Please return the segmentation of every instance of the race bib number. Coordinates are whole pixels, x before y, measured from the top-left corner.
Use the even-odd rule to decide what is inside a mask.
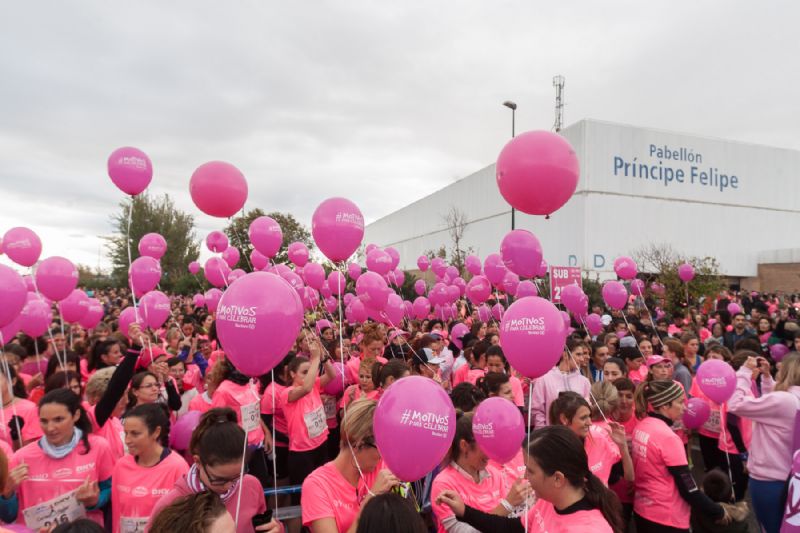
[[[77,500],[76,496],[77,490],[73,490],[50,500],[35,505],[23,510],[24,519],[27,527],[36,531],[43,529],[50,530],[61,524],[65,524],[86,516],[86,511],[83,505]]]
[[[323,434],[323,433],[327,427],[324,405],[321,405],[313,411],[304,414],[304,419],[308,432],[310,438],[313,439]]]
[[[120,524],[120,533],[144,533],[149,519],[147,518],[125,517],[121,517]]]
[[[719,410],[711,410],[709,417],[703,426],[703,429],[715,433],[719,433],[721,429],[721,416]]]
[[[255,430],[259,427],[260,413],[260,406],[258,402],[254,402],[249,404],[241,406],[241,410],[242,428],[248,433]]]
[[[335,419],[336,417],[337,406],[336,405],[336,398],[332,396],[325,396],[323,403],[325,414],[326,419]]]

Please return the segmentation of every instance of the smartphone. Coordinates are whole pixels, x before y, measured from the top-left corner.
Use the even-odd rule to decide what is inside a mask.
[[[252,526],[255,528],[262,525],[268,524],[272,519],[273,512],[270,508],[266,512],[256,515],[252,517]]]

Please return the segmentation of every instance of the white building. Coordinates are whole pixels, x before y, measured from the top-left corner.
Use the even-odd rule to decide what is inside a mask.
[[[577,152],[582,172],[575,196],[549,219],[516,213],[516,227],[531,230],[542,242],[545,258],[550,264],[577,266],[605,277],[613,273],[613,259],[648,243],[669,243],[680,253],[688,256],[712,256],[718,258],[723,273],[749,287],[767,290],[800,288],[800,274],[797,229],[800,218],[800,151],[763,146],[589,120],[583,120],[561,131]],[[471,246],[481,258],[498,250],[501,239],[511,228],[511,212],[496,186],[495,169],[493,164],[368,225],[364,241],[397,248],[401,256],[401,268],[416,269],[416,259],[422,252],[452,246],[444,215],[453,205],[469,218],[462,248]],[[765,264],[781,264],[784,281],[765,281]],[[771,288],[770,284],[789,285]]]

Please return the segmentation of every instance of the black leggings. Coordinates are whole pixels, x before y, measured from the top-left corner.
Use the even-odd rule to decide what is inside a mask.
[[[719,439],[702,435],[699,435],[699,443],[704,464],[704,471],[707,472],[715,468],[722,466],[724,461],[723,452],[718,447]]]
[[[327,442],[323,442],[320,446],[312,450],[300,452],[290,450],[288,454],[288,460],[289,476],[291,485],[301,485],[307,476],[312,473],[315,469],[325,464],[328,460],[327,447]],[[299,495],[297,494],[292,497],[294,506],[299,504]]]
[[[689,528],[683,529],[669,526],[650,521],[634,513],[635,524],[637,533],[689,533]]]
[[[247,473],[257,478],[263,487],[271,486],[272,484],[265,451],[263,447],[253,448],[248,447],[249,449],[250,457],[247,466]]]

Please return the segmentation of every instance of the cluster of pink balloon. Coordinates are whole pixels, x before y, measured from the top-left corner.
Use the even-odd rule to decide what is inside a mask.
[[[702,363],[698,369],[696,378],[699,388],[709,400],[721,405],[729,400],[736,388],[736,374],[732,367],[726,362],[712,359]],[[690,429],[698,429],[706,422],[710,415],[711,407],[705,399],[696,397],[689,400],[683,419],[684,424]]]

